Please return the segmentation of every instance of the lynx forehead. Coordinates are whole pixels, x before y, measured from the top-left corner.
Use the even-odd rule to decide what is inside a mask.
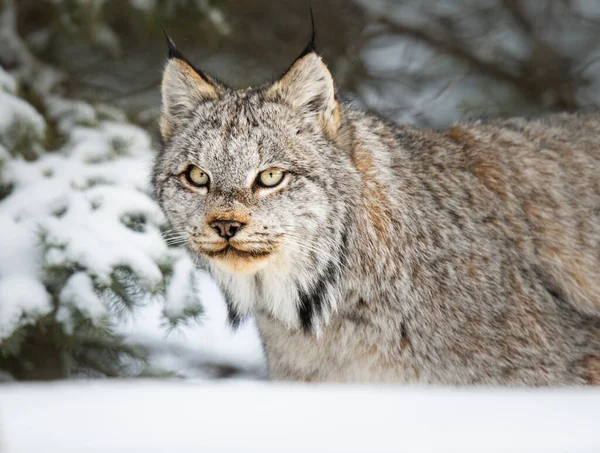
[[[600,114],[557,115],[533,122],[521,119],[459,125],[440,132],[393,125],[337,101],[332,76],[314,48],[314,39],[278,82],[237,92],[190,64],[170,41],[162,88],[161,132],[165,145],[155,164],[153,182],[157,197],[173,228],[185,238],[192,257],[214,277],[225,295],[233,325],[250,313],[256,316],[273,378],[306,380],[418,382],[422,383],[540,385],[598,383],[600,354]]]

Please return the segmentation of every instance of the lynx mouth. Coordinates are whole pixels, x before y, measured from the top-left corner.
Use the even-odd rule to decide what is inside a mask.
[[[264,258],[272,254],[273,250],[257,249],[244,249],[236,247],[229,243],[228,242],[225,246],[218,250],[204,250],[201,252],[211,258],[219,258],[223,259],[232,258],[243,259]]]
[[[236,273],[251,274],[255,273],[264,268],[268,263],[275,250],[273,244],[266,247],[264,243],[258,244],[252,243],[234,244],[228,242],[218,249],[202,249],[201,253],[211,259],[220,267],[227,271]]]

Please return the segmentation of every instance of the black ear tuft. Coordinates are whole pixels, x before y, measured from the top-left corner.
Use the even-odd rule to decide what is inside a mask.
[[[176,47],[175,43],[174,42],[168,35],[164,28],[161,25],[161,28],[166,39],[168,50],[168,58],[170,59],[172,58],[176,58],[187,62],[187,60],[183,55]]]
[[[335,86],[330,72],[316,51],[316,35],[313,12],[310,8],[312,28],[311,40],[305,49],[288,69],[266,92],[266,97],[288,105],[300,112],[310,115],[317,121],[329,138],[334,138],[340,125],[339,116],[340,109],[335,96]]]
[[[168,50],[168,59],[176,59],[180,60],[184,62],[188,65],[205,81],[212,84],[218,84],[224,86],[226,86],[216,78],[211,76],[199,69],[186,58],[177,48],[174,42],[168,35],[164,28],[161,26],[163,32],[166,39]]]
[[[310,41],[302,52],[297,58],[296,60],[300,59],[306,55],[312,53],[317,53],[316,44],[316,32],[313,12],[312,5],[309,9],[311,21],[311,28],[312,28]]]
[[[161,134],[164,141],[168,142],[176,130],[189,119],[189,115],[200,103],[210,100],[217,100],[228,88],[213,78],[207,75],[198,69],[187,60],[176,47],[174,43],[163,29],[168,48],[168,60],[164,67],[161,86],[162,106],[160,125]]]

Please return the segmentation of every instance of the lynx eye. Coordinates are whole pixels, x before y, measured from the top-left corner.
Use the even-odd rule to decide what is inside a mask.
[[[203,170],[196,166],[190,165],[185,172],[185,177],[188,183],[196,187],[204,187],[208,186],[209,181],[209,177]]]
[[[266,188],[274,187],[281,183],[285,174],[283,170],[275,169],[267,169],[259,174],[257,180],[258,184],[263,187],[268,187]]]

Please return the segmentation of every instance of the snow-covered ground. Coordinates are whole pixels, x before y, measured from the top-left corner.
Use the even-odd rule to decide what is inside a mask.
[[[350,453],[354,452],[539,453],[596,453],[600,451],[600,390],[463,390],[420,388],[296,385],[240,381],[202,382],[135,381],[76,382],[56,384],[23,384],[0,387],[0,453],[108,453],[161,452],[178,453],[247,452]]]

